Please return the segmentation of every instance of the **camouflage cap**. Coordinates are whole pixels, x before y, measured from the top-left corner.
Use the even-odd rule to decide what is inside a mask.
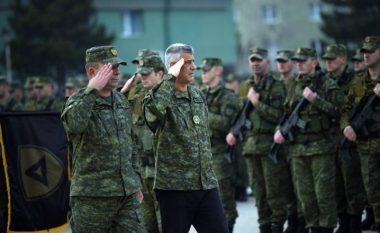
[[[151,56],[160,56],[159,52],[154,50],[148,49],[142,49],[138,50],[138,52],[137,57],[133,60],[132,61],[133,64],[139,64],[139,60],[144,57]]]
[[[323,59],[330,60],[335,59],[338,57],[346,57],[347,55],[347,50],[345,46],[341,44],[333,44],[328,46],[327,46],[326,50],[322,57]]]
[[[291,59],[297,61],[304,61],[311,57],[317,58],[317,53],[316,53],[315,49],[309,48],[297,48],[294,55]]]
[[[252,60],[250,59],[255,58],[261,60],[266,59],[268,55],[268,53],[267,49],[259,48],[251,48],[250,51],[249,60]]]
[[[53,83],[52,79],[48,78],[50,77],[44,76],[38,76],[37,75],[36,80],[34,84],[35,87],[42,87],[46,85],[47,84],[51,84]]]
[[[67,77],[65,84],[65,88],[73,88],[77,86],[78,84],[78,80],[74,79],[76,78],[70,77],[68,79]]]
[[[356,49],[354,56],[350,59],[353,61],[364,61],[363,54],[361,51],[361,49]]]
[[[151,72],[160,68],[164,69],[165,66],[161,58],[160,57],[155,55],[156,56],[152,56],[142,57],[139,61],[139,65],[140,65],[136,72],[136,73],[145,74],[150,74]]]
[[[230,75],[229,73],[225,79],[225,82],[228,83],[236,81],[239,81],[240,79],[238,76],[232,73],[230,73]]]
[[[24,88],[28,89],[29,88],[33,88],[38,78],[39,77],[33,76],[31,77],[27,77],[26,82],[25,80]]]
[[[98,47],[93,47],[86,50],[86,64],[89,63],[97,62],[110,63],[114,65],[119,64],[123,65],[127,65],[127,63],[118,57],[117,51],[115,47],[113,46],[96,46]]]
[[[362,48],[361,47],[361,52],[373,52],[377,49],[380,48],[380,37],[374,36],[369,36],[365,37]]]
[[[294,52],[290,50],[281,50],[277,51],[275,60],[278,61],[283,61],[288,62],[286,61],[292,60],[290,59],[294,56]]]
[[[203,71],[207,71],[211,69],[213,67],[217,66],[221,66],[222,62],[221,59],[213,57],[202,58],[202,62],[198,67],[197,65],[197,69],[201,69]]]

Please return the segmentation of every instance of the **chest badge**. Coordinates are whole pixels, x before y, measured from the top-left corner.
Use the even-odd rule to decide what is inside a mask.
[[[195,124],[199,124],[200,122],[200,117],[198,115],[194,115],[193,117],[193,121]]]

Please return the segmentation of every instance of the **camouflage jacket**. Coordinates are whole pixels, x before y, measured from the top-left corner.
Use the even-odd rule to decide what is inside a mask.
[[[134,164],[137,168],[138,172],[143,179],[150,178],[154,178],[154,169],[155,161],[153,149],[153,133],[146,124],[145,119],[141,111],[142,105],[143,100],[147,91],[145,88],[140,88],[136,90],[133,97],[131,96],[129,100],[132,107],[132,116],[133,132],[135,133],[136,137],[137,150],[136,157],[132,159]]]
[[[283,103],[286,96],[286,88],[282,82],[275,79],[273,75],[269,74],[266,74],[260,78],[257,84],[252,79],[244,82],[249,82],[249,86],[256,86],[260,94],[259,103],[249,115],[249,120],[251,121],[252,125],[251,129],[247,130],[246,137],[243,147],[243,154],[253,154],[264,155],[268,154],[270,147],[273,142],[273,135],[275,128],[283,113]]]
[[[210,130],[211,143],[211,147],[213,156],[213,167],[216,174],[219,180],[233,175],[232,165],[227,159],[224,155],[225,155],[228,146],[225,139],[228,132],[232,125],[232,121],[239,109],[239,100],[237,96],[231,91],[224,87],[224,86],[220,84],[216,86],[211,88],[205,88],[201,91],[205,94],[209,113],[208,118]]]
[[[317,93],[317,96],[313,103],[309,103],[299,114],[301,119],[305,121],[306,125],[304,129],[297,129],[295,136],[295,141],[289,144],[289,153],[293,156],[308,156],[320,154],[326,154],[331,153],[335,145],[331,131],[334,126],[334,124],[337,125],[340,114],[339,106],[342,106],[344,97],[343,93],[334,80],[329,78],[324,77],[321,73],[317,72],[314,78],[307,75],[298,76],[296,79],[296,86],[294,91],[294,95],[288,95],[285,104],[285,111],[290,112],[291,107],[299,101],[303,96],[303,89],[308,86]]]
[[[0,102],[0,112],[18,111],[22,111],[24,110],[21,101],[19,101],[14,98],[11,97],[3,101],[3,103]]]
[[[143,107],[144,115],[148,125],[155,134],[156,172],[154,188],[166,190],[207,190],[218,186],[218,182],[212,167],[212,157],[209,133],[208,116],[207,104],[201,92],[191,85],[188,85],[187,92],[181,92],[174,89],[175,76],[170,75],[165,75],[162,81],[147,94],[144,100]]]
[[[85,88],[72,95],[66,102],[61,116],[73,151],[72,159],[73,163],[71,187],[70,196],[127,196],[136,192],[140,189],[140,182],[138,177],[132,167],[131,160],[133,143],[131,137],[131,112],[130,107],[125,97],[120,93],[116,91],[112,91],[112,105],[100,96],[96,90],[91,88]]]
[[[380,83],[380,75],[375,79],[370,78],[369,74],[356,77],[355,82],[351,85],[348,91],[343,108],[342,117],[341,128],[343,129],[349,125],[349,117],[350,115],[357,105],[362,104],[366,100],[368,96],[374,94],[373,90],[377,83]],[[375,120],[371,120],[366,126],[369,131],[370,135],[369,140],[373,139],[377,141],[376,146],[377,144],[377,149],[380,149],[380,122],[376,122]],[[364,142],[368,140],[361,132],[356,132],[358,137],[358,146]],[[377,102],[374,107],[374,112],[376,115],[380,115],[380,101]]]
[[[37,102],[37,111],[61,111],[62,109],[62,105],[63,105],[62,101],[59,100],[53,97],[47,96],[43,96],[45,97],[41,97]]]

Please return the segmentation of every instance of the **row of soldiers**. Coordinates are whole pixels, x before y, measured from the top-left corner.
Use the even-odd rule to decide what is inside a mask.
[[[361,221],[363,209],[367,209],[367,216],[374,224],[373,209],[376,217],[376,226],[380,223],[378,205],[378,176],[379,168],[376,156],[379,152],[378,126],[380,121],[376,118],[368,122],[369,135],[363,136],[358,129],[352,130],[349,113],[369,95],[379,95],[380,37],[366,37],[361,48],[352,59],[354,66],[354,71],[348,68],[348,58],[345,46],[338,44],[328,45],[321,59],[326,63],[327,71],[321,70],[316,51],[310,48],[299,48],[294,51],[288,50],[277,51],[276,64],[279,75],[269,71],[268,50],[261,48],[252,48],[249,60],[253,75],[242,83],[239,98],[225,87],[222,81],[222,63],[219,58],[205,57],[199,67],[202,71],[203,92],[208,103],[210,135],[213,157],[213,167],[218,178],[219,189],[227,221],[231,233],[237,216],[236,205],[234,199],[234,172],[229,149],[238,144],[241,129],[236,129],[233,123],[237,112],[241,111],[248,102],[252,105],[249,111],[244,112],[250,124],[245,130],[242,145],[242,154],[246,159],[258,211],[258,222],[262,233],[281,233],[286,220],[288,227],[285,231],[289,233],[298,232],[331,233],[339,221],[338,233],[352,232],[361,232]],[[141,104],[147,91],[159,83],[164,73],[165,68],[158,54],[150,50],[141,50],[134,62],[138,67],[136,75],[120,90],[127,93],[133,107],[133,122],[139,134],[142,158],[135,158],[144,184],[145,198],[143,205],[145,221],[149,232],[159,232],[159,215],[154,193],[152,191],[154,176],[153,136],[146,124],[141,109]],[[294,133],[293,138],[289,138],[282,130],[281,119],[286,119],[303,99],[304,104],[297,114],[303,123]],[[354,142],[350,148],[350,159],[344,159],[338,145],[345,137]],[[276,163],[268,157],[273,143],[282,145]],[[226,81],[225,85],[231,85],[235,80],[231,78]],[[378,102],[374,108],[375,113],[379,111]],[[297,72],[293,73],[295,65]]]
[[[365,207],[368,219],[363,226],[368,230],[370,219],[374,217],[376,226],[380,225],[379,198],[379,133],[380,122],[378,97],[380,96],[380,37],[369,36],[364,39],[363,45],[353,58],[354,72],[348,68],[348,60],[346,47],[340,44],[328,45],[321,59],[326,63],[327,71],[321,70],[316,51],[310,48],[299,48],[294,51],[288,50],[277,51],[276,62],[279,75],[270,72],[267,49],[253,48],[249,57],[249,63],[252,69],[253,76],[242,83],[240,94],[252,105],[250,110],[243,112],[251,123],[246,129],[242,152],[247,161],[258,212],[260,233],[274,233],[283,232],[283,226],[286,220],[288,225],[286,232],[306,232],[325,233],[332,232],[339,220],[338,232],[361,232],[361,223],[362,213]],[[367,131],[352,125],[352,113],[357,113],[368,100],[368,96],[372,96],[376,100],[370,108],[374,113],[365,124]],[[225,139],[231,145],[235,145],[241,129],[234,125]],[[340,143],[346,138],[350,143],[348,159],[340,148]],[[271,149],[277,145],[281,145],[277,161],[270,158]],[[293,119],[297,120],[292,131],[287,130]],[[295,65],[297,73],[292,73]]]

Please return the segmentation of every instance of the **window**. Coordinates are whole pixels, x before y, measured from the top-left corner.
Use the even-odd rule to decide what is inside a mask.
[[[323,50],[325,46],[325,44],[322,40],[318,39],[314,39],[310,41],[312,42],[310,43],[312,48],[314,48],[316,50],[317,54],[322,54]]]
[[[320,3],[310,3],[309,6],[309,19],[312,21],[316,22],[320,22],[321,20],[321,10],[322,8]]]
[[[128,37],[132,37],[141,34],[143,31],[142,12],[140,11],[127,11],[123,13],[123,31],[122,29],[123,36]]]
[[[265,23],[270,25],[277,24],[279,20],[278,14],[278,10],[276,6],[274,5],[264,5],[262,8],[262,12],[263,18]]]

